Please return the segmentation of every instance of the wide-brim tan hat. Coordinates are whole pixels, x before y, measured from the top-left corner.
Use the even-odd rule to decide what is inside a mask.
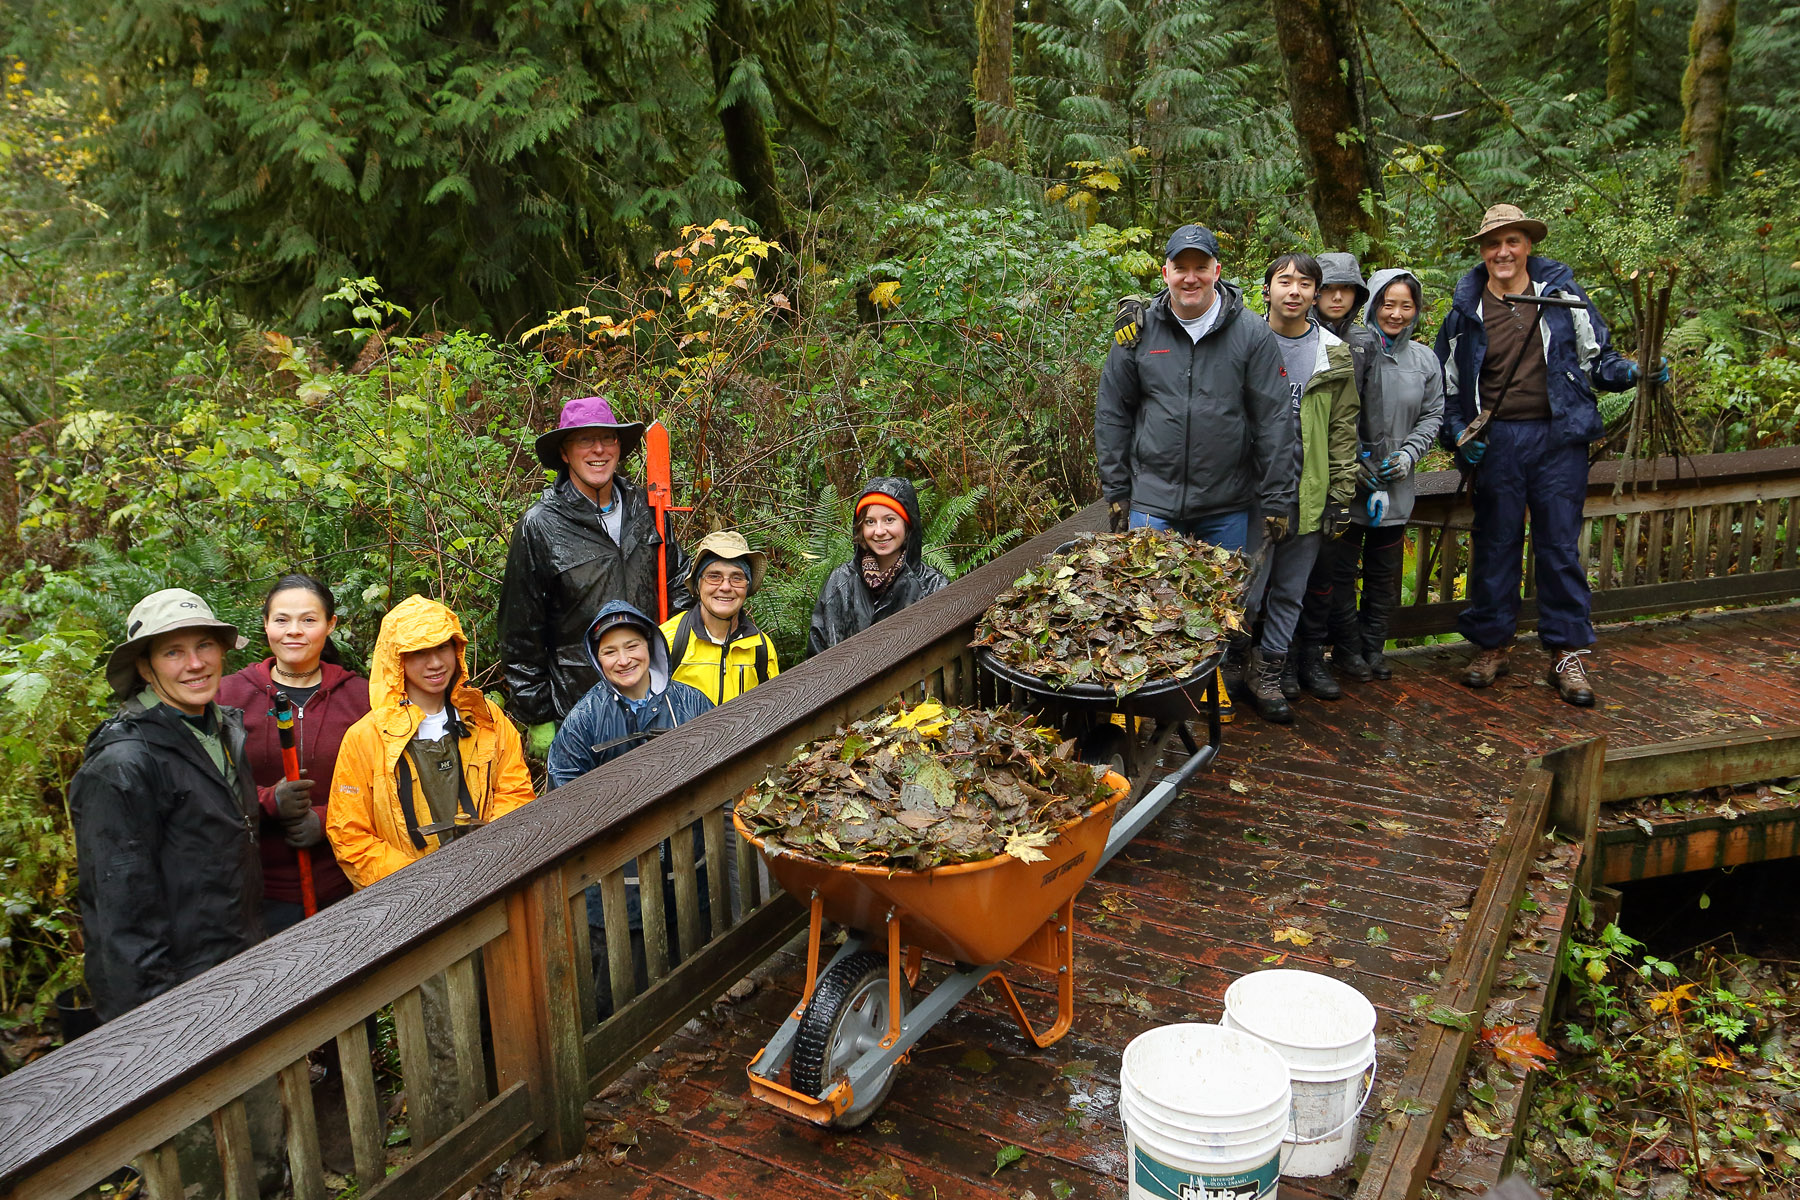
[[[767,558],[762,552],[751,549],[743,535],[733,529],[710,533],[693,547],[691,561],[686,582],[690,593],[695,593],[701,569],[707,559],[713,557],[726,561],[746,560],[750,568],[749,595],[759,591],[766,572]]]
[[[1485,212],[1481,226],[1476,232],[1464,239],[1470,242],[1477,242],[1486,235],[1497,230],[1517,226],[1530,238],[1534,245],[1545,240],[1548,234],[1548,226],[1542,221],[1528,217],[1515,205],[1502,203],[1491,206]]]
[[[123,701],[141,690],[142,683],[136,668],[137,661],[152,639],[161,634],[189,628],[211,628],[219,630],[232,649],[243,649],[247,642],[234,625],[216,618],[207,602],[195,593],[184,589],[172,588],[155,592],[141,599],[131,610],[127,618],[126,637],[110,654],[106,666],[106,677],[116,700]]]

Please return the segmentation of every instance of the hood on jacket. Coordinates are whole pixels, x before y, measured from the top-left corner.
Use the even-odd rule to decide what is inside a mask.
[[[870,494],[883,494],[903,504],[907,527],[906,541],[903,549],[904,558],[908,565],[916,567],[921,563],[923,534],[922,519],[915,488],[909,480],[897,477],[876,477],[869,480],[857,498],[857,506]],[[853,507],[852,527],[854,543],[859,550],[864,548],[858,528],[860,522]]]
[[[1322,277],[1320,287],[1340,285],[1348,285],[1356,288],[1356,300],[1351,311],[1360,310],[1369,300],[1372,285],[1365,284],[1359,262],[1354,254],[1343,252],[1328,252],[1318,256]]]
[[[451,699],[465,716],[486,713],[485,697],[469,683],[466,662],[467,638],[455,613],[440,602],[417,595],[409,596],[384,616],[371,658],[370,701],[372,709],[408,704],[400,655],[430,648],[451,640],[456,646],[457,674],[451,688]]]
[[[597,657],[596,644],[600,634],[621,624],[634,628],[644,635],[649,651],[650,688],[646,698],[660,694],[667,689],[671,675],[669,645],[657,624],[636,607],[625,601],[613,600],[605,604],[589,625],[584,636],[584,643],[589,660],[603,685],[616,694],[617,690],[606,676]]]
[[[1369,282],[1367,302],[1363,311],[1362,320],[1365,325],[1377,332],[1383,340],[1384,349],[1391,353],[1389,339],[1378,323],[1377,315],[1385,292],[1392,284],[1411,279],[1418,304],[1414,318],[1400,333],[1391,339],[1391,344],[1402,344],[1411,340],[1423,315],[1423,287],[1415,274],[1402,268],[1386,268],[1376,272]]]
[[[147,707],[135,694],[121,702],[114,715],[94,728],[85,745],[84,756],[91,759],[104,747],[120,742],[137,741],[156,746],[166,751],[177,752],[191,749],[204,755],[199,742],[183,728],[180,711],[162,702]],[[208,706],[215,716],[221,736],[229,740],[242,730],[241,711],[215,701]]]

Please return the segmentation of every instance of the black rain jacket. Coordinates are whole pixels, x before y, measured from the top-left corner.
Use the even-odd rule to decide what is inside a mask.
[[[588,626],[606,603],[622,599],[654,618],[658,611],[657,577],[659,537],[644,487],[615,476],[614,492],[622,506],[622,545],[615,543],[604,527],[598,507],[576,488],[565,471],[522,516],[513,533],[499,605],[500,653],[510,715],[527,726],[562,720],[599,680],[584,640]],[[669,613],[692,607],[685,583],[689,560],[675,539],[669,538],[667,561]]]
[[[1275,336],[1263,318],[1245,309],[1240,287],[1220,279],[1216,303],[1224,306],[1210,330],[1196,343],[1172,314],[1166,289],[1148,306],[1137,345],[1111,347],[1102,371],[1096,405],[1096,444],[1103,497],[1168,521],[1184,521],[1260,505],[1263,512],[1285,512],[1296,505],[1298,458],[1292,400]]]
[[[146,709],[134,698],[90,735],[84,763],[70,782],[69,801],[76,839],[87,984],[100,1020],[110,1020],[263,940],[261,901],[263,890],[258,835],[261,813],[246,755],[242,714],[234,708],[217,707],[221,739],[237,770],[234,790],[178,713],[164,704]]]
[[[948,580],[939,570],[922,562],[922,523],[916,493],[910,481],[896,477],[880,477],[870,480],[857,501],[873,492],[886,494],[902,502],[908,524],[903,567],[879,599],[873,596],[864,580],[857,556],[833,569],[823,586],[812,617],[808,641],[808,655],[817,654],[948,585]],[[855,539],[860,552],[860,535]]]

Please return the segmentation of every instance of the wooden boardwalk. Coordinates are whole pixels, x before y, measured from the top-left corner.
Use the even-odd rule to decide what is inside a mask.
[[[1602,705],[1586,713],[1559,703],[1541,680],[1543,655],[1533,647],[1516,651],[1514,675],[1484,693],[1454,683],[1463,647],[1427,647],[1397,655],[1393,681],[1354,688],[1344,703],[1301,702],[1296,725],[1282,731],[1240,715],[1217,765],[1086,888],[1077,903],[1078,1018],[1071,1034],[1047,1052],[1029,1050],[997,997],[980,991],[931,1034],[900,1073],[888,1104],[868,1127],[849,1134],[816,1129],[747,1099],[744,1066],[797,998],[802,964],[786,953],[760,972],[750,995],[719,1006],[587,1106],[590,1158],[556,1189],[571,1195],[696,1198],[889,1196],[992,1197],[1123,1196],[1125,1159],[1116,1108],[1118,1056],[1136,1033],[1171,1020],[1217,1020],[1224,988],[1238,974],[1281,963],[1332,973],[1362,989],[1377,1006],[1384,1081],[1391,1085],[1422,1027],[1410,999],[1429,993],[1454,944],[1527,758],[1605,732],[1615,748],[1767,724],[1800,723],[1800,607],[1609,628],[1593,661]],[[1498,1019],[1535,1026],[1564,921],[1571,855],[1543,859],[1530,887],[1538,910],[1517,924],[1514,951],[1488,1009]],[[1456,1120],[1436,1177],[1442,1190],[1492,1179],[1506,1141],[1469,1140]],[[1283,1194],[1351,1197],[1355,1180],[1334,1177]],[[996,1152],[1010,1144],[1026,1154],[996,1173]]]

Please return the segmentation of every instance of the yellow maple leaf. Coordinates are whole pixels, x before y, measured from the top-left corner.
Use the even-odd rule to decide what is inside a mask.
[[[1306,931],[1293,927],[1288,927],[1274,931],[1273,938],[1275,942],[1288,942],[1297,947],[1309,946],[1314,941],[1314,936]]]
[[[1654,993],[1649,1000],[1649,1005],[1653,1013],[1661,1014],[1666,1011],[1678,1014],[1681,1003],[1691,1001],[1696,993],[1698,985],[1690,982],[1682,984],[1667,991]]]
[[[898,296],[900,285],[898,281],[885,281],[874,286],[869,293],[870,302],[879,307],[885,309],[894,307],[898,302]]]
[[[894,729],[916,729],[922,736],[931,737],[941,734],[948,724],[943,705],[936,701],[924,701],[894,721]]]
[[[1720,1053],[1715,1053],[1699,1060],[1701,1064],[1718,1069],[1741,1073],[1741,1071],[1730,1058]]]

